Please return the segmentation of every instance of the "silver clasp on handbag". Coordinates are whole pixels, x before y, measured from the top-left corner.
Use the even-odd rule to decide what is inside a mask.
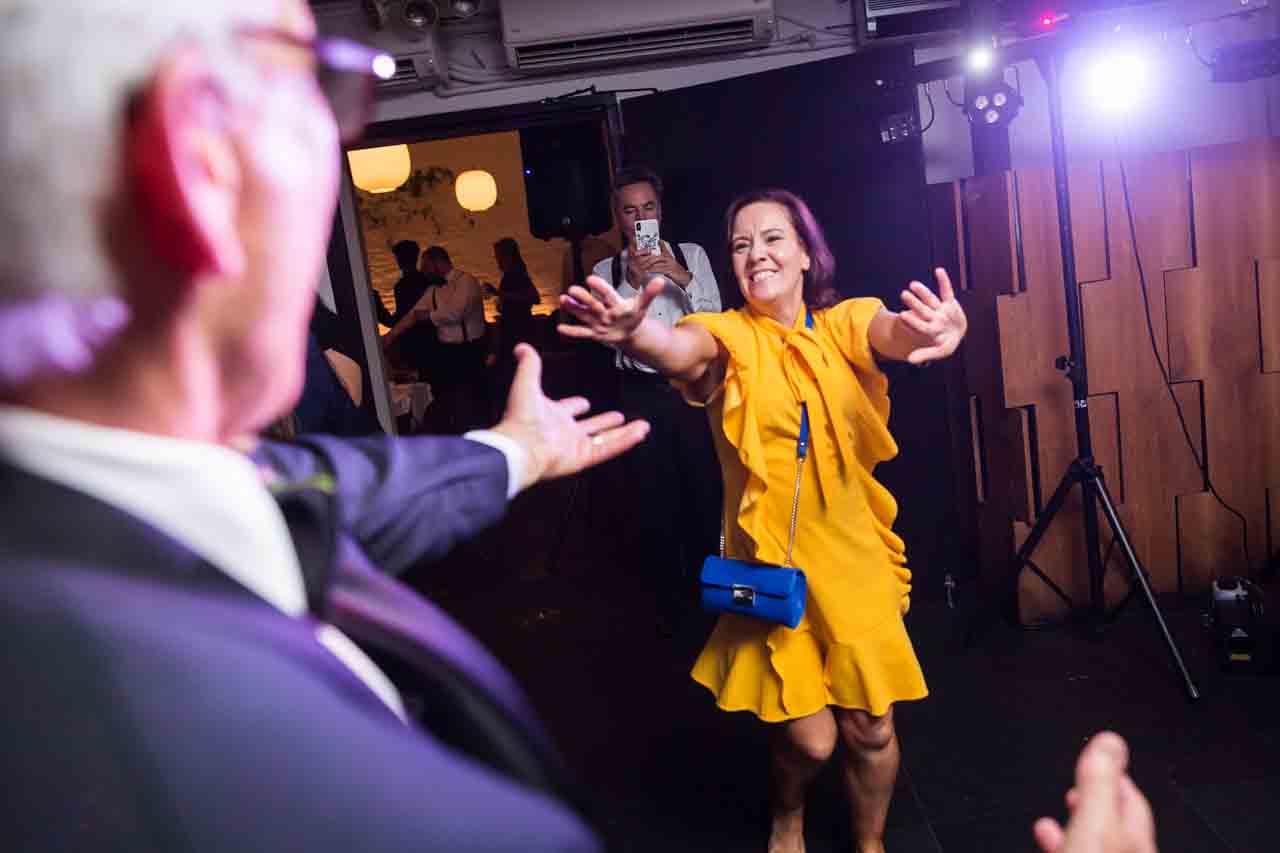
[[[748,586],[735,584],[731,586],[732,600],[735,605],[742,605],[754,607],[756,594],[754,589]]]

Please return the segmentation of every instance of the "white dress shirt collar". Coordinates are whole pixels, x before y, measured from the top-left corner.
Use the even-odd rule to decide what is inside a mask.
[[[0,455],[28,472],[89,495],[125,511],[165,533],[274,606],[293,617],[306,613],[306,594],[296,553],[281,511],[265,487],[257,467],[247,456],[222,446],[94,425],[19,407],[0,405]],[[73,533],[74,520],[69,520],[69,534]]]
[[[266,488],[255,464],[246,455],[218,445],[97,426],[18,407],[0,405],[0,456],[31,473],[89,495],[129,513],[166,534],[287,615],[298,618],[307,612],[306,592],[297,555],[281,510]],[[407,720],[404,705],[393,683],[364,652],[339,630],[321,622],[314,629],[315,638],[363,681],[401,720]]]

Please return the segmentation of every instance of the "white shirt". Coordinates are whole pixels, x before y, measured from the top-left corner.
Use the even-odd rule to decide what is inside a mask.
[[[681,287],[669,278],[663,275],[666,285],[650,306],[647,316],[673,327],[679,319],[691,313],[722,311],[720,292],[707,253],[697,244],[679,243],[692,278],[687,289]],[[604,259],[595,266],[592,273],[607,281],[625,298],[631,298],[638,292],[625,277],[629,250],[624,248],[621,259],[622,281],[614,283],[612,273],[614,257]],[[618,352],[615,359],[615,366],[621,369],[655,373],[654,369]],[[663,246],[670,252],[670,244],[664,241]]]
[[[482,340],[485,335],[485,322],[482,286],[472,275],[453,267],[447,275],[445,284],[427,290],[413,308],[429,311],[431,322],[436,325],[439,341],[452,344]]]
[[[306,592],[294,545],[279,507],[268,491],[255,464],[243,454],[218,445],[99,426],[0,403],[0,454],[18,468],[96,498],[123,510],[170,536],[289,617],[299,618],[307,613]],[[389,678],[348,638],[332,625],[319,625],[315,639],[337,657],[401,718],[406,718],[402,700]],[[466,436],[500,450],[507,459],[509,497],[517,491],[527,453],[507,437],[487,431],[474,431]]]

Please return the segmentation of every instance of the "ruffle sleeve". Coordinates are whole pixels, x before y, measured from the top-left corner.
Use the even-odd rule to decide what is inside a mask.
[[[762,498],[767,490],[765,454],[749,391],[753,376],[759,369],[760,349],[752,339],[754,332],[739,312],[690,314],[681,319],[679,323],[696,323],[712,334],[728,353],[725,375],[717,394],[722,396],[722,422],[725,438],[733,446],[746,473],[745,485],[738,513],[739,528],[758,546],[764,523]]]

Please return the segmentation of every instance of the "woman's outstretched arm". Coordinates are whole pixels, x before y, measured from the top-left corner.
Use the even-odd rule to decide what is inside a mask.
[[[669,377],[695,389],[707,379],[709,370],[721,357],[721,349],[713,336],[704,327],[689,322],[673,328],[646,316],[648,308],[665,285],[660,278],[654,278],[635,298],[623,298],[605,279],[591,275],[587,280],[588,287],[574,286],[561,298],[561,306],[583,325],[560,324],[559,333],[570,338],[592,340],[614,347]]]

